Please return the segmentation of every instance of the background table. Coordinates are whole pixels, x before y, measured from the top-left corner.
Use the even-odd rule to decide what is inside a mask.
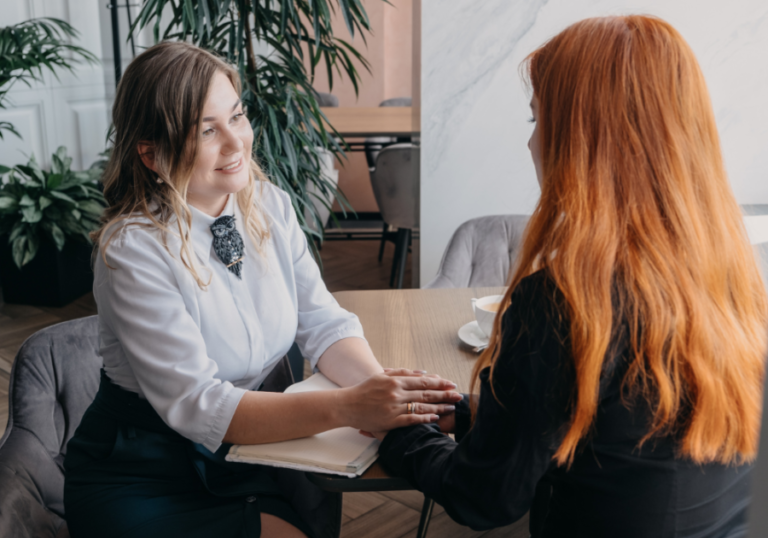
[[[321,107],[321,110],[338,133],[345,138],[385,136],[398,137],[411,137],[414,132],[418,132],[418,125],[414,126],[412,107]]]

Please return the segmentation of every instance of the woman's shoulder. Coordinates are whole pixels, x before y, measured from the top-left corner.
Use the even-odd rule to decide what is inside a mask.
[[[99,251],[104,250],[108,256],[119,254],[130,257],[132,252],[140,252],[144,255],[154,252],[160,255],[166,250],[163,245],[173,243],[175,237],[173,233],[163,234],[159,226],[146,215],[139,214],[125,215],[106,226],[99,239]]]
[[[538,316],[544,314],[551,314],[562,309],[564,304],[564,298],[556,283],[546,269],[541,269],[520,280],[512,293],[510,308],[514,307],[512,312],[526,313],[533,316]]]
[[[551,351],[563,347],[569,338],[570,326],[568,319],[567,306],[561,291],[546,270],[540,270],[524,278],[519,282],[511,296],[511,302],[502,319],[503,347],[525,345],[531,347],[530,351],[547,349]]]

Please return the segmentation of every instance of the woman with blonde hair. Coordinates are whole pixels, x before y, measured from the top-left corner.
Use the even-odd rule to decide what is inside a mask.
[[[296,218],[289,195],[269,183],[252,157],[253,131],[243,113],[237,70],[208,52],[185,43],[161,43],[134,58],[118,85],[113,111],[114,145],[104,179],[104,192],[108,205],[101,229],[93,236],[96,244],[94,295],[99,312],[100,350],[104,363],[99,391],[66,449],[64,502],[68,527],[73,538],[118,536],[163,537],[317,536],[339,526],[339,510],[299,472],[224,461],[230,444],[257,444],[303,437],[346,425],[375,430],[433,421],[453,406],[433,403],[461,400],[449,381],[408,371],[383,372],[366,341],[357,317],[339,307],[325,287]],[[288,394],[269,392],[270,375],[295,341],[310,364],[344,389]]]
[[[745,536],[751,465],[757,454],[768,318],[766,292],[725,172],[712,108],[702,73],[689,46],[667,22],[646,15],[586,19],[573,25],[530,54],[524,65],[533,90],[532,109],[536,125],[529,143],[542,194],[528,226],[521,253],[486,350],[473,371],[481,390],[473,417],[466,399],[437,424],[445,431],[456,431],[457,443],[427,424],[375,435],[384,439],[379,452],[384,463],[445,507],[452,519],[479,530],[510,524],[529,511],[532,537],[637,538],[732,537]]]

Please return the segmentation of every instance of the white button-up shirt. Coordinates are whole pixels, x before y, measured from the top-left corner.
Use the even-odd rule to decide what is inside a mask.
[[[120,228],[105,251],[110,268],[106,267],[99,252],[95,264],[94,292],[100,320],[100,349],[106,373],[114,383],[147,399],[165,422],[177,432],[214,452],[220,445],[240,400],[247,390],[257,389],[295,341],[313,368],[326,349],[339,339],[364,336],[358,318],[340,307],[324,285],[317,265],[311,255],[287,193],[265,182],[260,200],[263,217],[268,221],[271,236],[261,257],[252,245],[234,196],[230,196],[222,215],[233,215],[246,247],[241,280],[227,269],[213,251],[211,225],[216,219],[193,208],[191,240],[198,271],[205,282],[210,274],[208,289],[202,291],[180,259],[180,240],[168,234],[168,250],[162,244],[159,229],[117,224]],[[113,232],[107,229],[103,241]]]

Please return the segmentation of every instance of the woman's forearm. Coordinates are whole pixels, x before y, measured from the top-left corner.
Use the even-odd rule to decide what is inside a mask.
[[[339,390],[331,390],[290,394],[252,391],[247,392],[241,399],[224,437],[224,442],[236,444],[260,444],[294,439],[309,436],[345,425],[339,411],[342,407],[339,400],[342,396]]]
[[[317,364],[318,369],[330,380],[343,387],[352,386],[370,377],[383,371],[366,340],[355,337],[341,339],[330,346],[320,358]]]
[[[334,390],[291,394],[252,392],[245,394],[238,406],[223,441],[235,444],[259,444],[286,440],[309,436],[334,428],[349,425],[344,410],[343,391]],[[343,387],[349,387],[383,371],[365,340],[360,338],[345,338],[334,343],[324,352],[318,362],[318,367],[327,378]]]
[[[461,395],[454,391],[455,384],[435,376],[424,376],[416,374],[409,370],[393,370],[372,375],[354,386],[332,390],[286,394],[282,393],[246,392],[240,401],[224,437],[224,442],[239,444],[257,444],[287,440],[308,436],[338,427],[347,426],[370,432],[384,431],[416,424],[436,422],[440,415],[453,411],[452,403],[461,399]]]

